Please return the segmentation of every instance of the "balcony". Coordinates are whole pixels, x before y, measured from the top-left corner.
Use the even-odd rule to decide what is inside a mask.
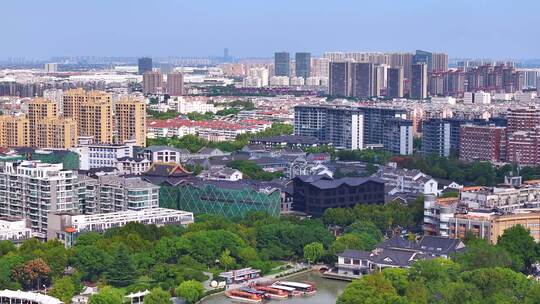
[[[343,264],[337,263],[336,262],[335,267],[342,269],[359,270],[365,270],[369,269],[369,266],[360,265],[348,264]]]

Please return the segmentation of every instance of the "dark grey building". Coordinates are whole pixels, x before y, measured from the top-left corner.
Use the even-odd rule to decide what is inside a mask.
[[[293,210],[304,212],[310,215],[317,216],[322,216],[327,208],[351,208],[358,204],[384,204],[384,181],[377,178],[368,178],[350,177],[338,179],[334,179],[326,175],[304,175],[293,178],[293,187],[294,191],[293,198]]]
[[[455,156],[459,155],[459,144],[461,136],[461,126],[467,124],[476,124],[471,120],[469,120],[457,118],[445,118],[444,121],[450,124],[450,154],[457,155]]]
[[[315,106],[295,106],[294,129],[295,135],[304,136],[312,136],[323,142],[326,142],[338,148],[350,149],[354,150],[363,148],[363,136],[364,118],[363,113],[359,108],[355,107]]]
[[[411,70],[412,77],[411,78],[411,84],[410,99],[423,99],[427,98],[428,79],[427,75],[428,71],[427,64],[423,63],[419,63],[417,64],[413,64]]]
[[[153,68],[152,58],[147,57],[143,57],[138,59],[138,73],[139,75],[143,75],[146,72],[151,72]]]
[[[351,63],[351,77],[352,83],[351,87],[352,89],[351,96],[359,98],[367,98],[380,95],[377,89],[377,77],[375,69],[375,65],[372,63]]]
[[[276,52],[274,55],[274,75],[277,76],[285,76],[290,77],[290,54],[287,52]]]
[[[295,106],[294,125],[294,134],[302,136],[312,136],[338,147],[349,149],[361,149],[367,146],[383,146],[383,131],[385,123],[394,119],[406,119],[406,113],[405,109],[393,108],[367,107],[330,106],[324,105],[305,105],[305,106]]]
[[[411,155],[413,152],[413,124],[411,120],[395,118],[387,121],[383,124],[383,132],[382,141],[384,149],[394,154],[405,155]]]
[[[344,62],[330,62],[329,67],[329,95],[339,97],[346,97],[350,96],[351,86],[350,63]]]
[[[387,68],[387,91],[386,96],[389,98],[403,98],[404,75],[404,71],[403,67],[398,67],[396,68]]]
[[[310,77],[311,69],[311,53],[304,52],[300,52],[295,54],[295,73],[296,77],[302,77],[305,79],[309,77]]]
[[[422,121],[422,154],[426,155],[433,154],[446,157],[450,156],[451,150],[451,123],[444,119],[430,119]]]
[[[406,112],[404,109],[396,108],[367,107],[366,107],[358,107],[363,112],[364,116],[364,146],[377,145],[383,145],[383,130],[384,124],[388,121],[398,118],[402,119],[406,118]]]
[[[433,55],[431,52],[419,50],[416,50],[416,52],[413,58],[413,64],[418,64],[423,63],[427,65],[427,67],[428,71],[432,71]]]

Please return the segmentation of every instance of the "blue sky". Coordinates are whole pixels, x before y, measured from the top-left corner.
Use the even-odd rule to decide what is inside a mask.
[[[324,51],[412,51],[419,49],[448,52],[451,57],[514,58],[540,58],[540,27],[538,20],[540,1],[535,0],[236,0],[1,0],[0,25],[2,29],[2,43],[0,47],[0,58],[11,56],[39,57],[88,55],[107,56],[205,56],[222,54],[224,47],[229,47],[231,55],[243,57],[270,57],[276,50],[306,51],[321,55]]]

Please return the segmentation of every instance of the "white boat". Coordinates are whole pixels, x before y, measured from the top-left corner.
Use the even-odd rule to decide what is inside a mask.
[[[311,284],[303,283],[288,281],[279,281],[275,284],[287,287],[293,288],[303,294],[308,295],[315,294],[316,290],[315,286]]]
[[[277,284],[273,284],[269,286],[272,288],[273,288],[285,291],[291,296],[301,296],[302,294],[301,292],[292,287],[285,286]]]

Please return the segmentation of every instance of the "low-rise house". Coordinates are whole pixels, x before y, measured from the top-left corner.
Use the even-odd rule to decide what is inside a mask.
[[[260,144],[267,147],[314,147],[325,144],[319,140],[315,137],[310,136],[290,135],[277,135],[279,136],[274,136],[258,138],[254,138],[250,140],[250,143],[255,144]]]
[[[337,277],[351,280],[366,274],[386,268],[407,268],[417,261],[422,260],[440,257],[447,258],[465,249],[465,245],[460,239],[431,236],[422,236],[419,240],[410,241],[400,235],[387,240],[380,244],[373,251],[364,251],[348,249],[341,253],[337,254],[338,260],[333,270],[324,274],[330,277]]]
[[[203,147],[196,153],[191,154],[189,158],[192,159],[205,159],[213,157],[229,155],[232,153],[220,151],[220,149],[207,147]]]
[[[79,154],[80,160],[80,164],[79,168],[82,170],[88,170],[93,168],[108,167],[117,167],[117,159],[125,157],[133,157],[133,150],[136,144],[134,141],[129,141],[124,144],[92,144],[82,145],[78,147],[71,148],[70,150]]]
[[[141,223],[147,225],[153,224],[159,226],[171,224],[178,225],[187,225],[193,223],[194,220],[193,213],[184,211],[164,208],[151,208],[137,211],[129,210],[109,213],[93,214],[77,214],[64,212],[54,213],[49,213],[48,216],[47,240],[57,239],[68,246],[72,246],[78,234],[92,231],[103,232],[111,228],[124,226],[128,223],[133,222]]]
[[[222,180],[235,181],[239,180],[243,178],[243,173],[238,170],[231,168],[226,167],[222,168],[218,168],[206,170],[202,171],[198,176],[200,178],[207,180]]]
[[[306,160],[309,162],[317,162],[326,163],[331,161],[331,156],[329,153],[325,152],[321,153],[308,153],[306,157]]]
[[[245,269],[241,269],[225,272],[223,272],[219,274],[219,278],[224,281],[228,284],[234,284],[243,283],[256,278],[260,277],[261,271],[262,270],[250,268],[243,268]]]
[[[0,217],[0,241],[9,240],[16,244],[20,243],[32,237],[32,231],[30,227],[29,221],[23,218],[15,217]]]
[[[279,157],[261,157],[259,158],[254,158],[250,160],[254,162],[265,171],[270,172],[287,171],[287,170],[289,166],[290,165],[288,161],[283,158]]]
[[[258,158],[263,157],[271,157],[275,155],[276,151],[273,150],[262,145],[254,144],[249,144],[245,146],[237,153],[244,154],[246,154],[250,157]]]
[[[421,172],[421,171],[414,169],[411,170],[397,167],[396,163],[391,163],[386,166],[380,166],[378,171],[374,175],[385,181],[386,185],[392,187],[388,193],[388,195],[393,195],[397,193],[435,194],[438,194],[438,184],[436,180],[430,176]]]
[[[180,149],[172,147],[166,146],[150,146],[143,149],[139,152],[139,156],[144,158],[154,163],[158,162],[163,163],[178,163],[183,162],[190,158],[190,152],[186,149]]]
[[[125,157],[117,159],[117,165],[119,170],[124,174],[139,175],[147,171],[150,167],[152,163],[151,161],[145,158],[139,157],[133,158],[135,157]]]

